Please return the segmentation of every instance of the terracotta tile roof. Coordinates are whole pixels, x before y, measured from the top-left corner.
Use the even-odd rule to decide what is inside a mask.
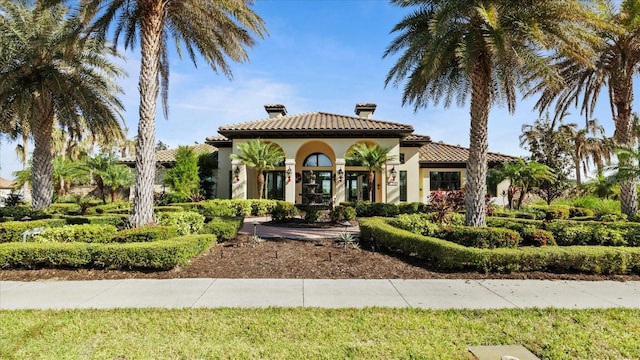
[[[431,142],[431,140],[430,136],[424,135],[414,134],[412,134],[405,137],[401,140],[401,146],[408,146],[413,147],[425,145],[430,142]]]
[[[15,187],[16,183],[16,181],[7,179],[2,177],[0,177],[0,189],[12,189]]]
[[[466,163],[469,156],[469,149],[463,147],[437,142],[431,142],[423,146],[419,150],[421,163]],[[515,160],[518,157],[489,152],[488,157],[488,162],[506,162]]]
[[[216,135],[218,136],[210,136],[205,139],[205,143],[214,146],[218,148],[225,147],[231,147],[232,145],[232,140],[229,139],[224,136],[220,135]]]
[[[173,149],[161,150],[155,152],[155,158],[156,162],[161,163],[170,163],[175,162],[175,156],[177,152],[177,148]],[[198,155],[202,154],[211,153],[217,152],[217,148],[211,145],[207,144],[196,144],[198,145],[190,146]],[[135,164],[135,156],[131,156],[120,160],[121,163],[129,164],[131,165]]]
[[[413,133],[413,126],[404,124],[363,118],[350,116],[333,114],[324,112],[311,112],[295,115],[278,117],[224,126],[219,127],[219,133],[229,138],[235,135],[251,135],[255,136],[263,133],[272,134],[277,133],[282,135],[286,133],[297,136],[305,135],[302,132],[314,134],[314,136],[320,133],[331,133],[332,135],[361,133],[393,135],[396,136],[405,136]]]

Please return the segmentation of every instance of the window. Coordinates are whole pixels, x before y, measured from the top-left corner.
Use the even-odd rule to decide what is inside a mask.
[[[400,197],[400,201],[402,201],[406,202],[407,200],[407,171],[401,171],[403,170],[399,171],[399,177]]]
[[[430,172],[430,191],[436,191],[459,190],[461,187],[460,172]]]
[[[400,164],[404,164],[405,162],[405,153],[400,153],[399,156],[399,160]]]
[[[333,165],[331,159],[327,156],[325,154],[319,153],[315,153],[310,155],[304,160],[303,165],[305,167],[330,167]]]
[[[269,171],[265,173],[266,190],[265,199],[284,200],[285,194],[285,171]]]

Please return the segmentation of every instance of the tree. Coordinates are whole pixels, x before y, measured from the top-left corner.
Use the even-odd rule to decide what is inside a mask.
[[[55,191],[58,196],[65,196],[69,191],[73,180],[83,175],[83,169],[81,166],[67,158],[60,156],[56,156],[53,160],[53,166],[54,188]]]
[[[124,108],[116,96],[122,92],[113,79],[123,75],[122,71],[111,62],[110,58],[117,55],[114,49],[107,46],[102,38],[88,33],[77,13],[71,12],[63,5],[45,7],[38,1],[34,7],[29,0],[0,0],[0,114],[11,114],[12,120],[27,120],[34,142],[32,166],[32,207],[37,210],[48,207],[52,202],[53,180],[52,131],[55,122],[72,134],[79,134],[79,124],[85,124],[91,133],[100,133],[113,140],[122,137],[119,112]]]
[[[538,186],[544,181],[553,181],[555,176],[549,167],[534,161],[525,162],[522,158],[515,161],[508,163],[503,163],[502,167],[491,170],[491,177],[499,182],[508,179],[510,180],[510,185],[508,191],[509,208],[514,208],[514,195],[518,192],[519,196],[515,204],[515,208],[519,209],[526,196],[533,188]]]
[[[121,188],[130,186],[134,180],[134,176],[130,168],[125,165],[121,164],[114,164],[99,173],[100,177],[102,180],[104,185],[108,186],[110,189],[110,195],[112,204],[116,199],[116,195],[117,191]]]
[[[560,130],[562,125],[562,118],[555,118],[551,119],[548,112],[545,117],[536,119],[533,124],[524,124],[522,127],[522,133],[520,136],[520,146],[530,151],[531,154],[530,159],[542,164],[548,166],[555,175],[555,178],[551,180],[543,180],[538,187],[539,193],[549,205],[553,200],[562,196],[565,190],[569,187],[568,178],[572,165],[572,158],[573,151],[566,132]]]
[[[111,1],[103,0],[87,0],[85,11],[90,15],[100,10],[102,15],[94,25],[101,34],[105,35],[111,23],[116,23],[115,33],[116,41],[122,34],[125,48],[132,48],[136,45],[138,33],[140,36],[141,50],[141,67],[139,81],[140,98],[138,132],[136,151],[136,177],[134,203],[130,223],[135,227],[155,222],[153,208],[153,187],[155,176],[155,125],[156,103],[160,91],[163,102],[163,111],[166,118],[168,113],[167,99],[168,95],[169,64],[168,47],[171,42],[175,43],[180,53],[183,45],[192,61],[196,64],[196,55],[200,54],[214,71],[220,71],[231,78],[231,70],[227,60],[239,62],[248,60],[245,47],[252,47],[255,43],[252,33],[262,38],[265,31],[262,19],[249,8],[250,0],[222,1],[189,0],[177,1],[151,0]]]
[[[167,145],[161,141],[158,141],[155,147],[155,151],[167,150],[169,148],[168,145]]]
[[[91,176],[95,182],[97,187],[100,192],[100,196],[103,203],[106,203],[105,188],[105,184],[103,176],[104,174],[108,173],[109,169],[117,165],[117,160],[113,154],[99,154],[92,157],[87,157],[85,160],[85,165],[88,169],[91,174]]]
[[[198,157],[193,148],[186,146],[179,146],[176,152],[174,166],[167,171],[164,179],[173,191],[181,195],[186,201],[190,196],[199,192],[200,181],[199,174]]]
[[[377,145],[372,145],[365,143],[357,143],[350,148],[346,156],[349,161],[353,161],[357,163],[368,171],[367,183],[369,191],[369,199],[373,199],[373,188],[375,177],[375,173],[383,171],[384,165],[389,161],[395,160],[395,156],[389,156],[390,148]]]
[[[543,53],[565,54],[587,62],[589,49],[584,46],[592,36],[585,30],[598,23],[584,1],[574,0],[559,1],[541,0],[520,1],[504,0],[475,1],[463,0],[444,1],[426,0],[391,0],[400,7],[419,6],[417,10],[403,19],[391,31],[400,33],[385,50],[384,57],[404,51],[387,75],[385,83],[397,85],[405,79],[402,104],[413,104],[415,110],[442,101],[448,108],[454,99],[461,106],[470,94],[470,142],[467,166],[465,218],[466,225],[484,226],[486,213],[485,196],[486,192],[488,119],[492,105],[499,102],[506,104],[509,112],[514,113],[516,102],[516,89],[526,89],[534,79],[541,79],[550,86],[561,84],[561,78],[554,72],[550,61],[543,57]]]
[[[239,161],[248,166],[255,169],[257,173],[257,182],[258,198],[262,200],[265,186],[265,178],[264,173],[265,171],[274,169],[274,166],[285,159],[285,155],[281,148],[276,144],[264,141],[260,139],[253,139],[238,145],[239,154],[231,154],[231,159]]]
[[[599,170],[601,170],[605,161],[610,162],[610,151],[604,133],[604,128],[598,124],[597,120],[588,120],[585,128],[579,130],[577,124],[573,123],[562,125],[559,130],[567,136],[572,149],[572,158],[574,162],[576,177],[576,182],[579,187],[582,183],[582,170],[586,173],[589,169],[589,159],[593,160]]]
[[[602,15],[612,26],[602,29],[596,34],[603,40],[594,46],[593,66],[585,66],[570,59],[563,59],[557,62],[557,67],[565,80],[566,86],[562,88],[548,88],[543,85],[536,86],[536,90],[544,90],[536,106],[541,111],[550,107],[555,103],[556,112],[561,113],[575,104],[580,104],[582,113],[588,118],[592,116],[596,102],[603,88],[607,88],[612,117],[615,125],[614,139],[617,147],[633,147],[634,143],[632,127],[633,78],[640,69],[640,38],[637,34],[640,30],[640,7],[637,0],[623,0],[617,14],[613,2],[607,2]],[[629,178],[620,183],[622,212],[629,216],[634,215],[638,209],[635,179]],[[619,164],[624,168],[632,164]]]
[[[600,198],[608,199],[616,194],[616,189],[618,188],[617,179],[611,176],[605,176],[602,169],[598,169],[594,178],[586,183],[585,187],[588,192]]]

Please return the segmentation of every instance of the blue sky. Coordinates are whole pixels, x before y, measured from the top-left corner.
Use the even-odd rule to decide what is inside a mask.
[[[202,61],[195,68],[189,59],[180,59],[175,55],[171,57],[169,101],[169,117],[166,121],[159,111],[156,138],[173,147],[203,142],[207,136],[216,135],[219,126],[266,118],[263,104],[276,103],[285,105],[289,114],[317,111],[354,115],[354,105],[359,102],[377,103],[374,119],[412,124],[416,134],[430,135],[433,140],[467,147],[469,142],[469,122],[468,105],[446,109],[441,106],[434,106],[414,112],[412,105],[402,107],[402,87],[384,86],[384,78],[396,59],[390,58],[382,59],[383,52],[394,37],[389,31],[411,10],[393,6],[384,0],[256,0],[253,8],[265,21],[269,36],[259,42],[257,46],[248,50],[249,62],[232,65],[233,80],[215,73]],[[491,110],[489,124],[489,150],[512,155],[527,155],[527,151],[519,147],[519,137],[522,124],[533,122],[539,115],[533,109],[534,99],[518,102],[516,114],[511,115],[500,105]],[[123,66],[129,74],[129,78],[120,81],[126,92],[122,99],[126,107],[125,120],[129,129],[128,137],[132,138],[137,133],[138,99],[139,49],[123,52],[127,59]],[[20,168],[14,152],[15,145],[3,139],[0,151],[0,177],[11,178],[12,172]],[[613,124],[607,101],[607,94],[603,93],[594,117],[604,125],[609,136],[613,133]],[[566,122],[584,123],[584,117],[575,109]]]

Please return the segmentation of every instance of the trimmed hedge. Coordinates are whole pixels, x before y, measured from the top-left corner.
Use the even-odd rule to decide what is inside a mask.
[[[395,228],[382,219],[378,218],[360,219],[361,240],[370,241],[380,246],[399,250],[406,254],[414,254],[419,258],[425,260],[433,267],[444,270],[471,270],[489,272],[534,271],[569,272],[604,274],[626,274],[631,273],[640,274],[640,248],[604,247],[592,246],[524,248],[514,249],[484,249],[470,248],[443,240],[415,234],[405,230]]]
[[[56,267],[126,269],[141,268],[167,270],[186,263],[192,258],[198,255],[211,246],[216,240],[215,235],[189,235],[166,240],[142,243],[110,244],[70,243],[49,243],[45,244],[33,243],[12,243],[0,244],[0,268],[27,268]]]
[[[47,227],[45,228],[65,226],[66,222],[64,219],[42,219],[44,220],[21,221],[15,221],[0,223],[0,243],[13,242],[22,242],[22,233],[29,230],[40,227]]]
[[[140,242],[147,242],[165,240],[178,236],[178,227],[172,226],[150,225],[141,227],[122,230],[118,232],[111,238],[111,242],[121,243]]]
[[[518,232],[508,229],[503,228],[481,227],[455,226],[443,226],[435,237],[447,240],[464,246],[487,249],[502,248],[517,248],[522,239]]]
[[[157,214],[157,220],[159,225],[172,226],[176,227],[179,234],[184,235],[192,234],[200,232],[204,224],[204,217],[197,212],[187,211],[180,212],[161,212]]]
[[[85,224],[104,225],[112,225],[120,228],[124,226],[128,220],[128,215],[107,214],[109,215],[95,216],[65,216],[64,218],[68,224],[73,225]]]
[[[60,227],[48,228],[33,237],[32,241],[44,243],[59,242],[76,242],[99,243],[104,243],[111,242],[112,238],[116,233],[116,227],[112,225],[99,225],[83,224],[81,225],[67,225]]]
[[[330,215],[331,221],[335,223],[341,223],[345,221],[351,221],[355,219],[356,215],[356,211],[353,207],[342,205],[338,205],[331,210]]]
[[[185,210],[183,207],[179,206],[154,206],[154,211],[155,213],[164,212],[181,212]]]
[[[215,218],[205,225],[201,231],[201,233],[206,234],[215,234],[219,241],[227,241],[235,238],[237,234],[242,227],[244,222],[244,218],[238,217],[232,218]]]

